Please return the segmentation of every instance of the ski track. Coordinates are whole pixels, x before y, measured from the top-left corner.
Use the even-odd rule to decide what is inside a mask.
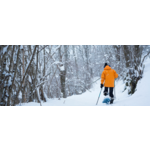
[[[103,104],[102,102],[104,98],[103,92],[102,90],[101,96],[99,101],[98,106],[150,106],[150,95],[149,97],[150,90],[149,85],[150,87],[150,78],[149,80],[150,74],[150,59],[145,62],[145,69],[144,74],[142,80],[140,80],[137,86],[137,91],[131,96],[128,95],[127,92],[128,91],[122,92],[124,90],[124,86],[123,81],[120,81],[116,82],[116,95],[117,99],[115,100],[113,105],[111,105]],[[47,99],[47,102],[45,103],[42,102],[42,106],[96,106],[96,103],[99,95],[100,89],[100,81],[97,81],[93,86],[93,87],[91,90],[91,92],[87,91],[81,95],[74,95],[65,99],[62,98],[61,100],[55,99]],[[40,106],[40,104],[39,103],[31,102],[32,103],[27,103],[21,105],[23,106]]]

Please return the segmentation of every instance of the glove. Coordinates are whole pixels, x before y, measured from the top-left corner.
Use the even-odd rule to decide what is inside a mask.
[[[101,84],[101,88],[103,88],[103,86],[105,85]]]

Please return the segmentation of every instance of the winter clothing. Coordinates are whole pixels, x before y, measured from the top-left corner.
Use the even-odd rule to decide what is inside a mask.
[[[112,98],[114,98],[113,91],[113,87],[110,87],[109,90],[109,96]],[[108,94],[108,87],[105,87],[104,94],[106,97]]]
[[[105,63],[104,66],[104,68],[109,64]]]
[[[101,88],[103,88],[103,86],[105,85],[101,84]]]
[[[105,92],[104,90],[104,96],[108,96],[108,92]]]
[[[101,84],[104,84],[105,87],[114,87],[114,84],[115,78],[118,78],[118,75],[115,70],[114,70],[109,66],[107,65],[104,69],[103,73],[102,71],[101,80]],[[107,64],[106,62],[105,66]],[[105,85],[104,83],[105,80]]]
[[[111,98],[110,104],[113,104],[114,100],[114,98]]]

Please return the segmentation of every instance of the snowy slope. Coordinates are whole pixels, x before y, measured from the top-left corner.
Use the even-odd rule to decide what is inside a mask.
[[[123,93],[122,95],[121,91],[120,93],[118,88],[117,90],[118,95],[118,99],[115,104],[115,105],[132,106],[150,106],[150,59],[148,59],[145,63],[145,69],[144,74],[142,80],[139,81],[137,87],[137,91],[133,95],[129,97],[127,94],[128,93]]]
[[[145,63],[145,68],[144,75],[141,81],[140,80],[137,86],[137,91],[131,96],[128,95],[127,92],[128,91],[122,92],[124,88],[124,85],[122,81],[118,81],[116,84],[116,95],[117,99],[115,101],[113,105],[110,105],[102,104],[102,102],[104,98],[103,93],[101,95],[98,106],[150,106],[150,95],[149,97],[150,90],[149,85],[150,87],[150,59],[148,59]],[[69,97],[66,99],[60,99],[62,100],[54,99],[48,99],[46,103],[42,103],[42,106],[95,106],[100,90],[100,81],[96,81],[98,82],[94,84],[92,90],[91,88],[91,92],[88,91],[81,95],[76,95]],[[21,105],[24,106],[38,106],[41,104],[32,102],[31,103],[23,104]]]

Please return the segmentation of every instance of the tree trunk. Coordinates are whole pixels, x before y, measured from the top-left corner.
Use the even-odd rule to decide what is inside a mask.
[[[61,89],[61,93],[63,94],[63,98],[66,98],[65,83],[66,77],[66,72],[65,67],[62,61],[62,53],[61,55],[62,49],[61,48],[63,47],[60,47],[58,51],[59,51],[60,65],[59,63],[60,71],[60,75]]]
[[[125,58],[126,63],[126,67],[129,68],[130,66],[130,53],[129,49],[127,45],[123,45],[123,50]]]
[[[23,62],[22,71],[22,80],[25,73],[25,51],[26,50],[22,49],[22,64]],[[22,95],[22,99],[24,103],[26,103],[25,90],[25,79],[23,82]]]
[[[41,93],[40,91],[41,95],[41,99],[45,102],[46,102],[46,97],[45,96],[44,89],[43,85],[41,85],[40,89]],[[45,71],[46,67],[46,63],[45,56],[46,58],[45,54],[46,56],[45,50],[44,48],[44,55],[43,60],[44,58],[44,64],[43,75],[44,79],[41,80],[45,80],[45,75],[46,69]]]

